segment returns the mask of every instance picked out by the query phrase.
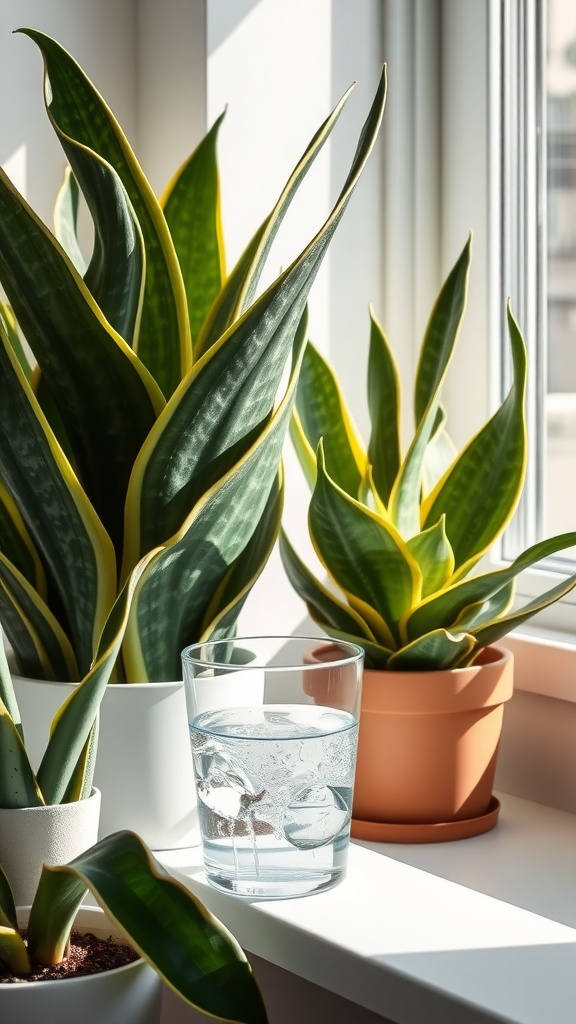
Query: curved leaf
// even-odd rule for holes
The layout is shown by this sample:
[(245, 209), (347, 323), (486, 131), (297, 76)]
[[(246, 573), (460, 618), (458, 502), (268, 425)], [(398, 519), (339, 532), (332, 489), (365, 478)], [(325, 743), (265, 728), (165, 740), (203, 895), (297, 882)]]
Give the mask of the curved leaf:
[(454, 583), (441, 592), (422, 601), (412, 612), (406, 625), (409, 638), (415, 638), (439, 627), (447, 628), (453, 625), (468, 607), (488, 600), (497, 593), (523, 571), (545, 558), (576, 543), (576, 532), (569, 532), (537, 543), (529, 547), (509, 565), (497, 570)]
[(363, 138), (344, 188), (331, 214), (318, 233), (296, 260), (201, 358), (171, 400), (153, 428), (136, 462), (127, 498), (127, 522), (131, 525), (126, 540), (125, 571), (142, 553), (176, 533), (196, 501), (242, 456), (271, 412), (279, 385), (297, 332), (302, 330), (308, 295), (331, 238), (341, 218), (373, 145), (381, 120), (385, 95), (384, 74), (365, 126)]
[[(457, 338), (458, 328), (465, 305), (471, 239), (443, 285), (431, 315), (423, 343), (416, 381), (415, 404), (417, 425), (415, 434), (392, 487), (389, 505), (391, 519), (405, 539), (413, 536), (421, 530), (420, 503), (429, 442), (438, 429), (442, 388)], [(438, 521), (444, 509), (440, 507), (426, 519), (425, 526), (431, 526)], [(451, 544), (453, 539), (447, 520), (447, 531)]]
[(116, 594), (116, 567), (112, 544), (53, 436), (33, 394), (28, 385), (0, 328), (0, 404), (3, 416), (3, 429), (0, 438), (0, 472), (18, 505), (28, 515), (27, 525), (56, 583), (67, 618), (69, 629), (81, 673), (91, 664), (95, 647), (103, 622)]
[(479, 627), (473, 626), (470, 631), (476, 638), (478, 645), (483, 647), (496, 642), (504, 636), (521, 625), (531, 617), (568, 594), (576, 585), (576, 573), (543, 594), (534, 599), (517, 611), (483, 624)]
[(316, 133), (299, 162), (294, 169), (272, 211), (259, 228), (240, 257), (216, 299), (202, 328), (196, 345), (195, 354), (196, 360), (207, 351), (253, 301), (269, 251), (283, 219), (302, 181), (330, 134), (341, 112), (351, 90), (349, 89), (333, 111)]
[(388, 505), (392, 488), (400, 467), (401, 459), (400, 426), (400, 385), (397, 368), (387, 340), (371, 308), (370, 313), (371, 328), (370, 333), (368, 371), (368, 406), (371, 423), (371, 430), (368, 448), (368, 460), (371, 466), (374, 484), (383, 504)]
[(169, 680), (180, 677), (180, 650), (201, 635), (206, 613), (214, 594), (258, 528), (277, 475), (286, 432), (293, 405), (299, 366), (306, 335), (302, 329), (297, 335), (297, 345), (290, 380), (282, 402), (249, 450), (225, 475), (204, 494), (177, 532), (156, 554), (137, 588), (123, 649), (127, 679)]
[(445, 531), (445, 518), (441, 517), (440, 521), (432, 527), (418, 534), (407, 542), (408, 548), (420, 567), (422, 575), (422, 599), (442, 589), (451, 577), (454, 570), (454, 556)]
[(424, 460), (422, 479), (422, 493), (424, 498), (430, 493), (458, 455), (458, 450), (449, 435), (445, 427), (446, 417), (445, 409), (440, 405), (437, 421), (437, 428), (427, 447)]
[(0, 482), (0, 551), (30, 583), (42, 597), (46, 598), (46, 576), (36, 548), (28, 530), (9, 491)]
[(317, 472), (315, 451), (308, 442), (301, 422), (296, 409), (294, 409), (291, 418), (289, 426), (289, 435), (303, 473), (310, 489), (314, 487)]
[(94, 240), (92, 256), (84, 275), (84, 282), (110, 325), (131, 347), (136, 347), (140, 310), (144, 285), (144, 256), (142, 235), (132, 207), (120, 179), (112, 167), (89, 149), (76, 143), (61, 132), (57, 124), (52, 123), (81, 188), (94, 225)]
[(0, 864), (0, 926), (12, 928), (17, 930), (18, 925), (16, 909), (11, 888), (6, 875)]
[(390, 671), (430, 671), (456, 667), (470, 654), (476, 650), (477, 646), (473, 637), (465, 633), (452, 634), (445, 630), (439, 629), (418, 638), (395, 653), (389, 659), (387, 667)]
[(23, 741), (3, 701), (0, 698), (0, 760), (3, 768), (0, 774), (0, 808), (18, 808), (42, 806), (44, 801), (29, 761)]
[(238, 617), (244, 604), (273, 550), (280, 528), (284, 495), (284, 482), (282, 472), (278, 472), (257, 527), (244, 549), (229, 569), (212, 597), (204, 615), (199, 642), (230, 636), (234, 631)]
[(458, 333), (465, 309), (471, 256), (472, 235), (470, 235), (462, 252), (445, 281), (435, 302), (425, 333), (416, 374), (414, 405), (416, 426), (421, 422), (428, 406), (441, 387), (456, 344)]
[(64, 181), (57, 196), (54, 213), (54, 228), (55, 236), (70, 259), (78, 273), (83, 277), (86, 270), (87, 265), (78, 240), (78, 216), (80, 197), (80, 191), (77, 180), (70, 166), (66, 166), (65, 170)]
[(200, 330), (221, 288), (225, 274), (225, 262), (220, 203), (220, 189), (216, 151), (218, 134), (224, 115), (222, 114), (188, 159), (177, 172), (160, 199), (182, 273), (186, 293), (193, 351)]
[(87, 886), (109, 918), (129, 942), (180, 997), (205, 1013), (223, 1020), (246, 1024), (267, 1024), (266, 1011), (249, 963), (236, 940), (190, 891), (168, 874), (135, 834), (128, 832), (119, 832), (106, 838), (65, 866), (44, 868), (28, 924), (28, 941), (34, 955), (42, 962), (57, 962), (63, 956), (70, 927), (84, 891)]
[(152, 557), (151, 552), (134, 570), (117, 599), (109, 615), (100, 640), (97, 659), (90, 671), (73, 690), (58, 710), (51, 725), (50, 737), (37, 774), (37, 780), (47, 804), (56, 804), (63, 800), (71, 783), (79, 789), (85, 789), (88, 782), (78, 780), (76, 775), (79, 764), (85, 770), (93, 770), (93, 759), (88, 758), (86, 748), (99, 712), (99, 707), (119, 653), (126, 628), (131, 604), (136, 586)]
[(186, 300), (180, 269), (162, 211), (119, 124), (99, 93), (77, 63), (53, 38), (27, 27), (20, 30), (36, 42), (43, 55), (45, 66), (45, 94), (47, 109), (52, 121), (65, 135), (95, 152), (114, 168), (121, 180), (133, 206), (144, 238), (146, 257), (146, 282), (138, 340), (138, 356), (149, 370), (166, 396), (170, 395), (191, 365), (191, 349)]
[(29, 678), (48, 679), (59, 681), (77, 680), (79, 676), (77, 661), (69, 640), (59, 623), (46, 604), (24, 576), (0, 552), (0, 621), (14, 651), (20, 671)]
[(357, 642), (362, 644), (366, 641), (375, 643), (376, 639), (368, 625), (355, 610), (337, 599), (331, 592), (316, 579), (302, 560), (298, 557), (285, 532), (280, 531), (279, 548), (283, 565), (290, 583), (305, 602), (312, 617), (316, 622), (329, 632), (334, 629), (355, 637)]
[(53, 237), (0, 169), (0, 278), (26, 337), (41, 367), (43, 380), (55, 399), (82, 475), (83, 485), (104, 524), (118, 545), (121, 538), (124, 498), (131, 469), (138, 450), (164, 403), (157, 386), (132, 351), (106, 322), (86, 287)]
[[(8, 964), (13, 973), (25, 975), (31, 973), (31, 967), (25, 943), (16, 926), (10, 923), (3, 923), (0, 914), (0, 960)], [(0, 880), (7, 878), (0, 867)]]
[(513, 601), (515, 589), (515, 582), (513, 579), (485, 600), (467, 606), (454, 622), (453, 628), (458, 631), (462, 630), (475, 635), (477, 627), (501, 617), (506, 610), (510, 607)]
[[(318, 475), (309, 510), (309, 526), (311, 539), (322, 563), (349, 599), (355, 598), (374, 609), (387, 625), (397, 645), (401, 642), (398, 630), (398, 622), (420, 596), (421, 576), (419, 567), (402, 538), (390, 523), (348, 495), (331, 480), (325, 468), (322, 441), (317, 451)], [(385, 637), (379, 637), (387, 646)]]
[(447, 534), (455, 555), (457, 570), (461, 576), (489, 549), (508, 524), (516, 507), (522, 490), (526, 461), (525, 397), (527, 365), (524, 341), (508, 306), (508, 324), (513, 357), (514, 381), (506, 399), (494, 415), (467, 445), (423, 504), (424, 526), (431, 525), (445, 512)]
[(20, 336), (18, 326), (13, 310), (8, 303), (0, 301), (0, 320), (4, 327), (7, 338), (10, 343), (22, 370), (27, 380), (31, 381), (33, 369), (29, 361), (28, 355), (25, 351)]
[(367, 462), (366, 454), (362, 442), (332, 368), (312, 343), (308, 342), (301, 369), (296, 399), (296, 412), (308, 446), (315, 452), (319, 441), (323, 437), (327, 471), (333, 480), (352, 497), (357, 498)]

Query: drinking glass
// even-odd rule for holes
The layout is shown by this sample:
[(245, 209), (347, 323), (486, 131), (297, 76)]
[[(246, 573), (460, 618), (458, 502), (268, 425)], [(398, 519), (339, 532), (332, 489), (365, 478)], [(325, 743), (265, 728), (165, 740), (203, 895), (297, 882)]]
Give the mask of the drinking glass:
[(190, 646), (181, 653), (205, 868), (210, 885), (237, 895), (274, 899), (308, 895), (333, 886), (344, 874), (348, 852), (364, 651), (360, 647), (344, 641), (302, 637), (272, 636), (241, 638), (226, 638)]

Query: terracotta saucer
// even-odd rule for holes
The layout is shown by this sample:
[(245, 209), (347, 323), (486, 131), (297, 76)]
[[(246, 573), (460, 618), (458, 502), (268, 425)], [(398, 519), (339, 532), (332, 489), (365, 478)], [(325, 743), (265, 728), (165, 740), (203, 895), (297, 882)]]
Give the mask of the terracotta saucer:
[(497, 798), (493, 796), (486, 814), (474, 818), (442, 823), (422, 824), (373, 822), (352, 819), (351, 834), (353, 838), (377, 842), (398, 843), (431, 843), (451, 841), (477, 836), (490, 830), (496, 826), (501, 804)]

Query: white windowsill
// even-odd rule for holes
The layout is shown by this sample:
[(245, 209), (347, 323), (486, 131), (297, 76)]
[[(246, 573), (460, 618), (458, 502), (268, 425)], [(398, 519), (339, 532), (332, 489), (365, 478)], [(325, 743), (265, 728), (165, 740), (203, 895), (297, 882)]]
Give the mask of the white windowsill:
[(511, 633), (500, 642), (513, 651), (515, 660), (514, 677), (515, 689), (557, 698), (576, 703), (576, 645), (573, 639), (560, 633), (556, 634), (549, 630), (542, 630), (532, 627), (529, 633)]
[(162, 864), (182, 879), (233, 932), (246, 950), (400, 1024), (485, 1024), (496, 1021), (516, 1024), (564, 1024), (573, 1019), (576, 1002), (576, 890), (574, 886), (576, 816), (501, 793), (502, 809), (497, 828), (486, 835), (458, 842), (416, 846), (352, 842), (347, 877), (333, 890), (305, 899), (253, 903), (217, 892), (203, 878), (200, 848), (160, 853)]

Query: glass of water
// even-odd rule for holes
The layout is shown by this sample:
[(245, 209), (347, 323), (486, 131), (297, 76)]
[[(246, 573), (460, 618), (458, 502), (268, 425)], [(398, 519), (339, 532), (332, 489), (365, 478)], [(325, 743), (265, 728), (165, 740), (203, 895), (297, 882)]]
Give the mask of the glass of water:
[(349, 642), (302, 637), (268, 636), (217, 640), (188, 647), (181, 653), (205, 868), (209, 882), (218, 889), (240, 895), (270, 899), (303, 896), (331, 887), (344, 875), (348, 851), (364, 651)]

